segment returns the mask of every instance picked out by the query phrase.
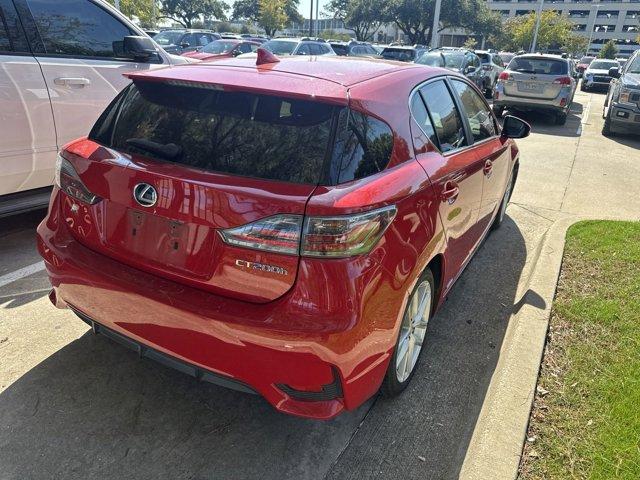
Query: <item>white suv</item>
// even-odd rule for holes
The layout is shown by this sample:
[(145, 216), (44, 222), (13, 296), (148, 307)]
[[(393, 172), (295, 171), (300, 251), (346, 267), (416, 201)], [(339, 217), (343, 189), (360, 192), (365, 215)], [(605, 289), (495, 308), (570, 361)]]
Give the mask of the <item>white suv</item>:
[(119, 12), (101, 0), (0, 0), (0, 216), (40, 207), (47, 203), (52, 182), (57, 151), (68, 141), (87, 134), (105, 107), (129, 81), (122, 74), (129, 71), (150, 69), (190, 61), (185, 58), (167, 54), (142, 31)]

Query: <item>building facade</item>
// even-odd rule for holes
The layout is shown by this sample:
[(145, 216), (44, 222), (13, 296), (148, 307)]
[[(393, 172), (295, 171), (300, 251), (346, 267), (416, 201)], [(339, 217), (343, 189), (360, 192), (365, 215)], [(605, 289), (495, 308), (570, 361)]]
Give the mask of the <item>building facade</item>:
[[(592, 39), (589, 48), (589, 54), (597, 54), (604, 44), (610, 40), (615, 42), (621, 57), (627, 57), (640, 47), (637, 39), (640, 34), (640, 0), (614, 0), (602, 1), (580, 0), (546, 0), (543, 4), (543, 10), (554, 10), (567, 17), (574, 22), (576, 32)], [(539, 1), (521, 0), (487, 0), (489, 8), (500, 13), (503, 19), (538, 11)]]

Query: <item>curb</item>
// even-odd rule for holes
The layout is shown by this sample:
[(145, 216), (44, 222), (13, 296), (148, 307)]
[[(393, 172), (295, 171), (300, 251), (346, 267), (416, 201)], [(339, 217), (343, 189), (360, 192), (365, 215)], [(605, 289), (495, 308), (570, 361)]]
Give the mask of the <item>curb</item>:
[[(502, 345), (499, 358), (490, 383), (461, 468), (460, 478), (466, 480), (513, 479), (517, 477), (524, 442), (545, 344), (551, 310), (561, 266), (567, 229), (579, 219), (575, 217), (558, 219), (547, 230), (532, 256), (533, 267), (527, 280), (523, 281), (516, 305), (523, 305), (511, 317)], [(539, 296), (544, 300), (544, 306), (535, 306), (527, 300)]]

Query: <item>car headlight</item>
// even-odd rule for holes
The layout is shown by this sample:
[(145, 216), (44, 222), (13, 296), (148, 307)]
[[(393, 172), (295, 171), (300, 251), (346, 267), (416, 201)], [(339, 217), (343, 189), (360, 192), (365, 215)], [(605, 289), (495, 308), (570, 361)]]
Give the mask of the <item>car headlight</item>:
[(590, 80), (593, 76), (593, 74), (591, 73), (587, 73), (586, 72), (585, 77)]
[(620, 103), (624, 103), (631, 104), (633, 103), (630, 98), (632, 93), (634, 93), (633, 91), (627, 88), (623, 87), (622, 87), (619, 94), (618, 98), (618, 102)]

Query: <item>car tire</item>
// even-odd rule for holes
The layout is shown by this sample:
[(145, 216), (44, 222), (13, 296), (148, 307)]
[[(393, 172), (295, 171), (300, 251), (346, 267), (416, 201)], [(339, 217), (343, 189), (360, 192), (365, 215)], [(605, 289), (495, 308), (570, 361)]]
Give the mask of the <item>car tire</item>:
[(508, 184), (500, 204), (499, 209), (493, 222), (491, 229), (494, 230), (498, 229), (503, 223), (507, 207), (511, 197), (517, 176), (517, 164), (512, 173)]
[(608, 137), (613, 136), (614, 134), (611, 129), (611, 119), (610, 110), (609, 108), (607, 114), (604, 118), (604, 121), (602, 129), (602, 135)]
[(585, 87), (584, 82), (582, 82), (580, 88), (582, 92), (587, 92), (588, 90), (586, 86)]
[[(420, 277), (410, 296), (404, 311), (401, 325), (399, 329), (395, 347), (392, 355), (380, 390), (383, 396), (390, 398), (399, 395), (408, 385), (414, 375), (422, 353), (428, 327), (428, 323), (431, 318), (436, 293), (434, 277), (430, 269), (426, 268)], [(410, 313), (416, 311), (412, 318)], [(416, 353), (415, 348), (420, 348)], [(404, 350), (404, 355), (400, 354)]]
[(498, 106), (494, 105), (493, 104), (492, 109), (497, 118), (501, 118), (505, 108), (504, 106)]
[(557, 113), (555, 117), (555, 124), (558, 125), (565, 125), (567, 120), (568, 112), (560, 112), (562, 113)]

